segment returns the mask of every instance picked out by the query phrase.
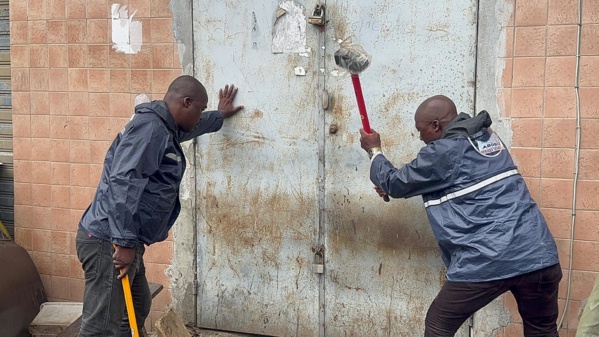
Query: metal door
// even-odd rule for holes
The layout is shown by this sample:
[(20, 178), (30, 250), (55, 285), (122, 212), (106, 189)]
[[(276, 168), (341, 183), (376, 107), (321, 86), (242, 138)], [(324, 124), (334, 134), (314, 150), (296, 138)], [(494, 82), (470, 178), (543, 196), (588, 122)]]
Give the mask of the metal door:
[[(324, 119), (318, 104), (318, 89), (316, 32), (306, 28), (305, 8), (315, 5), (315, 0), (302, 3), (254, 0), (250, 1), (194, 1), (194, 20), (195, 76), (203, 82), (210, 93), (216, 92), (227, 83), (234, 83), (240, 88), (237, 101), (246, 105), (243, 112), (227, 121), (219, 133), (199, 138), (197, 172), (199, 216), (198, 272), (199, 276), (198, 321), (204, 327), (279, 336), (317, 336), (319, 321), (319, 276), (311, 271), (319, 236), (319, 174), (322, 152), (318, 144), (319, 132), (323, 129)], [(217, 95), (211, 95), (211, 107), (216, 105)]]
[[(326, 114), (326, 125), (337, 125), (337, 133), (328, 135), (326, 144), (326, 265), (325, 301), (326, 305), (326, 336), (423, 336), (425, 312), (444, 280), (444, 268), (420, 198), (383, 202), (374, 191), (369, 179), (370, 162), (366, 153), (360, 148), (358, 131), (361, 126), (351, 80), (336, 71), (332, 55), (339, 47), (338, 41), (350, 36), (372, 55), (371, 65), (360, 76), (372, 127), (381, 134), (384, 154), (397, 166), (412, 160), (422, 145), (414, 126), (413, 114), (420, 102), (436, 93), (452, 97), (461, 111), (471, 111), (473, 107), (476, 40), (476, 1), (412, 1), (408, 0), (386, 1), (367, 1), (337, 0), (327, 2), (327, 17), (331, 25), (327, 31), (326, 47), (328, 60), (325, 85), (332, 98), (332, 109)], [(467, 336), (467, 327), (463, 328), (458, 336)]]
[[(373, 56), (372, 65), (361, 77), (373, 127), (383, 135), (385, 153), (394, 163), (408, 162), (421, 147), (414, 130), (412, 114), (420, 100), (439, 92), (451, 96), (462, 110), (472, 110), (474, 91), (476, 9), (474, 0), (446, 3), (435, 1), (364, 1), (350, 0), (324, 1), (327, 24), (324, 28), (306, 23), (318, 0), (245, 1), (194, 1), (194, 73), (212, 94), (229, 82), (240, 86), (239, 99), (247, 109), (227, 122), (220, 132), (199, 138), (196, 165), (198, 198), (198, 323), (204, 327), (280, 336), (422, 336), (424, 316), (443, 279), (444, 270), (419, 198), (381, 203), (368, 180), (369, 159), (359, 145), (359, 120), (350, 78), (341, 75), (334, 63), (332, 53), (339, 47), (337, 40), (352, 35)], [(320, 253), (324, 255), (324, 274), (315, 273)]]

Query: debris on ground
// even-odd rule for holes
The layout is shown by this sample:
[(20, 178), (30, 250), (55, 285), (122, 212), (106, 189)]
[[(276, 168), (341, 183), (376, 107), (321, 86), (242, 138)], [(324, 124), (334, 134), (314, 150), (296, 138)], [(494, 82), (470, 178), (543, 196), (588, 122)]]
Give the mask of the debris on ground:
[(186, 327), (178, 316), (171, 307), (155, 322), (154, 328), (156, 337), (192, 337)]
[(221, 331), (199, 328), (191, 324), (184, 324), (180, 317), (176, 314), (172, 308), (170, 308), (154, 323), (154, 331), (149, 335), (152, 337), (257, 337), (258, 335), (243, 334)]

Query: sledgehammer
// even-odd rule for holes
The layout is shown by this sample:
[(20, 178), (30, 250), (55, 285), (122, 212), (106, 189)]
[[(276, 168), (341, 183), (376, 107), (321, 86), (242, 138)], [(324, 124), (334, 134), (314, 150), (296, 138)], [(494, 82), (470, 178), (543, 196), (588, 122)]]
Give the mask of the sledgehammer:
[[(353, 85), (363, 128), (366, 133), (371, 134), (371, 130), (366, 108), (359, 77), (359, 74), (367, 68), (370, 64), (370, 56), (366, 53), (362, 47), (356, 44), (353, 44), (348, 46), (342, 46), (339, 50), (335, 52), (334, 57), (336, 64), (350, 72)], [(389, 201), (389, 197), (385, 196), (383, 201), (388, 202)]]
[(370, 64), (370, 56), (366, 53), (362, 47), (356, 44), (348, 46), (342, 46), (339, 50), (335, 52), (334, 57), (336, 64), (350, 72), (359, 110), (364, 131), (370, 135), (371, 130), (362, 91), (359, 74), (367, 68)]

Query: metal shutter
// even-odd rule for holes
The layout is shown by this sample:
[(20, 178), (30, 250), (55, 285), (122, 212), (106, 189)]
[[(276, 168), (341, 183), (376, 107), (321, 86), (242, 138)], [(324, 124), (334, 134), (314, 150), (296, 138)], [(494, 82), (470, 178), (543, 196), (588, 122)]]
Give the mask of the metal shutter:
[(13, 237), (14, 235), (14, 186), (12, 126), (12, 118), (10, 54), (9, 0), (0, 0), (0, 161), (3, 165), (0, 165), (0, 218)]

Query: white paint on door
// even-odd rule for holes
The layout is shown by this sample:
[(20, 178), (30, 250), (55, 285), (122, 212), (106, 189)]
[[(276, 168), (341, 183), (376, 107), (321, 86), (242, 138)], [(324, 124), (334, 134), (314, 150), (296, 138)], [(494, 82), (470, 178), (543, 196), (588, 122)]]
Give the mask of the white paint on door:
[(295, 76), (305, 76), (306, 74), (305, 68), (300, 66), (299, 66), (294, 69)]
[(281, 53), (307, 53), (311, 50), (306, 47), (306, 17), (304, 13), (304, 7), (297, 4), (293, 1), (280, 1), (273, 29), (272, 52), (276, 54)]
[(121, 52), (127, 54), (136, 54), (140, 51), (142, 44), (142, 23), (139, 21), (132, 21), (136, 12), (134, 12), (129, 16), (127, 7), (126, 5), (112, 4), (111, 8), (112, 26), (112, 37), (113, 47), (117, 52)]

